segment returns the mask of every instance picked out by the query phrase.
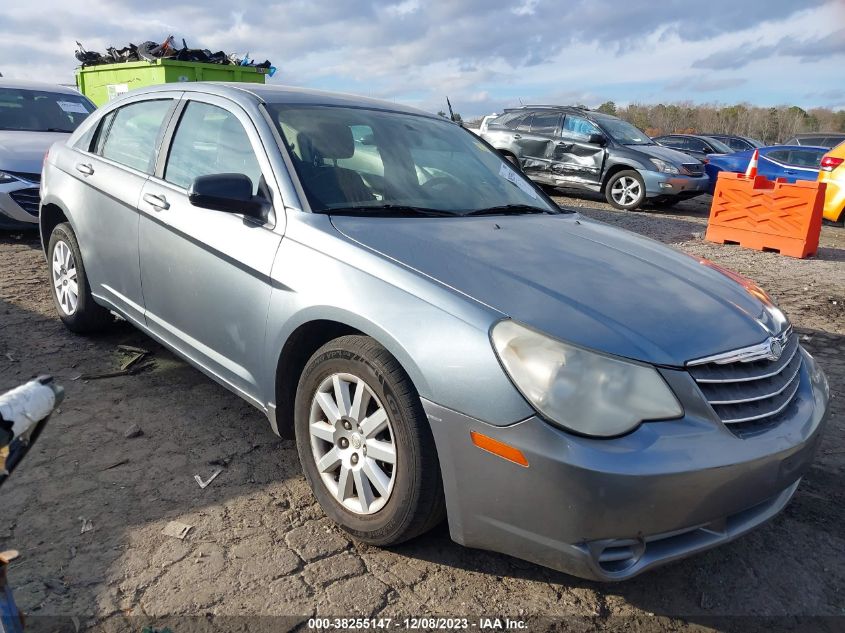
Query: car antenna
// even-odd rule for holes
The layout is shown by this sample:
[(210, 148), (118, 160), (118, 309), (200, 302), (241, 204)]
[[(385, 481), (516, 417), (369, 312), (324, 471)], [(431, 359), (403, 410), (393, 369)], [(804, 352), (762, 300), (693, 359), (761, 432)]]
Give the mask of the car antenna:
[(463, 124), (462, 120), (456, 118), (454, 113), (449, 99), (446, 95), (446, 99), (450, 117), (451, 122), (456, 122), (460, 125), (463, 126)]

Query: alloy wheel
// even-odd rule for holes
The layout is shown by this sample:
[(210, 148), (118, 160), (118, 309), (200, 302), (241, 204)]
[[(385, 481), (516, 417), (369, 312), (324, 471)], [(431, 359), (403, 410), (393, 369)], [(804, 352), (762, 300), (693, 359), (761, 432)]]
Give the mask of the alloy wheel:
[(309, 426), (312, 454), (322, 481), (336, 501), (355, 514), (367, 515), (380, 511), (387, 502), (395, 484), (397, 454), (394, 434), (387, 412), (371, 388), (359, 377), (346, 373), (336, 373), (323, 380), (313, 397), (310, 411)]
[(65, 241), (60, 240), (55, 243), (52, 259), (52, 276), (55, 293), (60, 308), (65, 315), (71, 316), (76, 312), (79, 298), (79, 293), (76, 263), (71, 248)]
[(641, 185), (634, 177), (624, 176), (614, 182), (611, 189), (611, 195), (616, 202), (623, 206), (628, 206), (634, 203), (640, 198), (642, 191)]

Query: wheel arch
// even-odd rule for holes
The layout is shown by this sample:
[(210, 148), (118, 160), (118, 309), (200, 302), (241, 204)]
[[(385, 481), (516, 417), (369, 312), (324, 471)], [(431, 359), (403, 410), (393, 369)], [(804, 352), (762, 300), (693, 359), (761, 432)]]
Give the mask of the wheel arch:
[(616, 163), (607, 170), (602, 180), (600, 191), (604, 193), (607, 184), (614, 175), (623, 171), (639, 171), (639, 168), (632, 164), (620, 163)]
[(43, 250), (46, 257), (47, 248), (52, 232), (57, 225), (66, 222), (73, 226), (68, 215), (63, 207), (53, 201), (42, 204), (39, 213), (39, 232)]
[(360, 323), (354, 315), (342, 315), (333, 314), (316, 316), (301, 320), (284, 340), (277, 355), (274, 377), (275, 414), (274, 429), (279, 436), (288, 439), (294, 439), (294, 407), (297, 386), (306, 364), (313, 354), (321, 347), (332, 340), (347, 335), (360, 335), (370, 337), (391, 353), (409, 377), (415, 388), (420, 393), (422, 374), (399, 343), (386, 332), (376, 328), (371, 324)]

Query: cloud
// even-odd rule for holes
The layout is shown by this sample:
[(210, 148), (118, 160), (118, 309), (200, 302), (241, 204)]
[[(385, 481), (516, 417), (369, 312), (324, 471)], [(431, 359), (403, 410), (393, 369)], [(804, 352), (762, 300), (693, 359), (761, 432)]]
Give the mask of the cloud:
[(804, 62), (810, 62), (824, 60), (834, 56), (845, 55), (845, 29), (841, 29), (818, 39), (813, 38), (799, 39), (790, 36), (782, 38), (777, 43), (766, 45), (754, 45), (747, 42), (733, 49), (720, 51), (698, 60), (692, 63), (693, 68), (720, 70), (727, 68), (737, 69), (758, 61), (765, 61), (773, 57), (794, 57)]
[[(666, 99), (668, 93), (680, 101), (695, 93), (717, 92), (755, 102), (755, 92), (769, 100), (787, 101), (817, 89), (810, 85), (782, 85), (761, 89), (757, 79), (737, 71), (759, 57), (749, 56), (745, 44), (769, 57), (778, 44), (801, 69), (799, 81), (809, 82), (821, 76), (825, 57), (841, 51), (841, 2), (774, 0), (710, 0), (704, 5), (686, 0), (663, 0), (658, 8), (649, 0), (573, 0), (563, 3), (546, 0), (395, 0), (388, 4), (364, 0), (239, 0), (179, 0), (88, 0), (83, 4), (54, 0), (39, 0), (39, 13), (34, 17), (30, 0), (4, 0), (0, 28), (0, 73), (72, 82), (75, 40), (94, 50), (152, 39), (161, 42), (170, 32), (191, 46), (244, 53), (261, 60), (268, 58), (280, 69), (275, 81), (326, 89), (336, 89), (399, 100), (436, 111), (447, 94), (481, 113), (518, 103), (519, 98), (535, 101), (572, 96), (568, 102), (598, 103), (609, 98), (620, 104), (632, 100)], [(773, 77), (780, 70), (770, 64)]]

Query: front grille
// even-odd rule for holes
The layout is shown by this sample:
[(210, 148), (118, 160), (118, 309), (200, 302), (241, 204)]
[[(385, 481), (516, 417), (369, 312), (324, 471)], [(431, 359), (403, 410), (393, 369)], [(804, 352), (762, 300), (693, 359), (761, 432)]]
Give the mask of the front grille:
[(693, 176), (701, 176), (704, 172), (704, 168), (703, 164), (699, 163), (683, 163), (682, 166), (682, 171), (687, 174)]
[(29, 182), (40, 183), (41, 178), (41, 174), (39, 173), (20, 172), (5, 170), (0, 170), (1, 171), (14, 177), (25, 180)]
[(10, 197), (29, 214), (38, 218), (40, 201), (40, 190), (36, 187), (21, 189), (9, 193)]
[[(785, 335), (782, 353), (777, 360), (750, 356), (751, 360), (737, 360), (730, 362), (730, 354), (722, 355), (725, 359), (689, 364), (688, 370), (700, 388), (705, 398), (725, 425), (738, 436), (743, 437), (761, 432), (778, 424), (787, 412), (797, 393), (800, 381), (800, 371), (803, 361), (799, 348), (798, 335), (790, 331)], [(742, 350), (734, 355), (741, 358), (744, 354)]]

